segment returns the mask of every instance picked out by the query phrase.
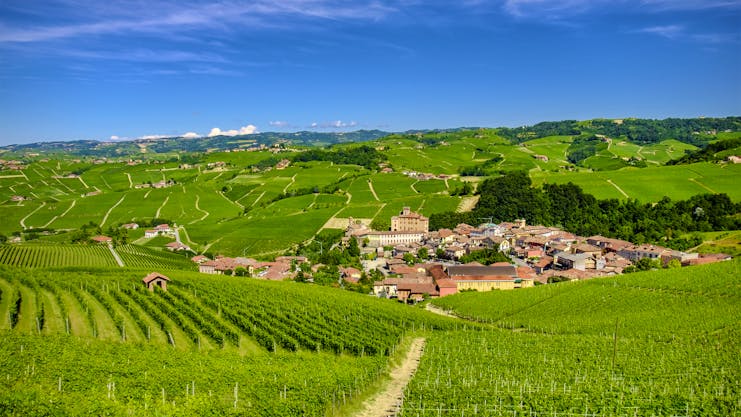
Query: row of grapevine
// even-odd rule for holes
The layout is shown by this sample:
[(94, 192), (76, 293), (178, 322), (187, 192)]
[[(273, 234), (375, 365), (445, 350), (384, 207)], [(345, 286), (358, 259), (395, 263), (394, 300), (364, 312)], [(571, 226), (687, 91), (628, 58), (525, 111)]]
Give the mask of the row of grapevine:
[(0, 245), (0, 264), (15, 266), (34, 267), (76, 266), (85, 267), (111, 267), (117, 265), (115, 259), (106, 246), (102, 245), (57, 245), (35, 244), (33, 245)]
[(710, 332), (725, 325), (726, 317), (736, 311), (741, 299), (738, 278), (741, 274), (741, 262), (736, 261), (698, 267), (633, 274), (624, 276), (549, 285), (513, 292), (498, 291), (482, 293), (467, 293), (433, 300), (434, 304), (465, 318), (496, 325), (503, 328), (519, 328), (552, 334), (567, 333), (610, 335), (614, 332), (616, 319), (619, 319), (619, 330), (621, 335), (646, 336), (668, 339), (701, 331)]
[[(439, 332), (429, 337), (420, 366), (404, 393), (404, 404), (400, 416), (521, 416), (532, 415), (555, 416), (630, 416), (634, 415), (679, 416), (701, 415), (724, 416), (737, 415), (741, 410), (738, 400), (741, 390), (737, 382), (741, 374), (741, 361), (734, 349), (716, 349), (718, 341), (678, 340), (669, 343), (652, 339), (629, 339), (579, 335), (548, 335), (493, 330), (480, 332)], [(730, 335), (730, 339), (741, 337), (737, 328)]]
[(170, 270), (174, 269), (181, 270), (195, 270), (195, 264), (185, 257), (181, 255), (165, 251), (160, 251), (145, 247), (130, 244), (118, 246), (116, 250), (126, 267), (145, 269), (165, 269)]

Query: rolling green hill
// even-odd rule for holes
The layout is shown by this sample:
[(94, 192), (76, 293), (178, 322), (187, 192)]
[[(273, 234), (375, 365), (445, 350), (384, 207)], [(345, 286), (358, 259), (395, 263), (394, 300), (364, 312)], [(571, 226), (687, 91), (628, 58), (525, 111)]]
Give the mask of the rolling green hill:
[(146, 290), (140, 279), (147, 271), (56, 269), (0, 268), (0, 358), (5, 376), (0, 379), (0, 406), (6, 415), (106, 414), (111, 415), (342, 415), (344, 408), (364, 398), (379, 384), (405, 338), (413, 334), (428, 339), (419, 367), (405, 392), (401, 416), (524, 415), (736, 415), (739, 411), (739, 318), (741, 314), (740, 261), (543, 286), (510, 292), (466, 293), (435, 300), (435, 304), (476, 322), (433, 315), (423, 310), (344, 291), (299, 284), (171, 272), (167, 292)]
[(383, 373), (388, 360), (407, 333), (416, 330), (456, 327), (455, 321), (392, 302), (343, 291), (301, 284), (206, 276), (185, 272), (169, 272), (168, 292), (147, 290), (140, 280), (151, 270), (129, 271), (106, 269), (24, 269), (0, 267), (0, 359), (4, 373), (0, 386), (0, 407), (3, 415), (86, 414), (133, 415), (170, 414), (249, 415), (322, 415), (354, 398)]
[(525, 290), (508, 292), (466, 293), (434, 300), (434, 304), (464, 317), (492, 324), (500, 329), (481, 332), (437, 332), (430, 337), (419, 369), (406, 390), (402, 416), (517, 415), (610, 415), (693, 415), (714, 416), (737, 415), (739, 411), (741, 364), (738, 354), (741, 322), (741, 262), (736, 261), (702, 267), (649, 272), (625, 276), (543, 286)]
[[(467, 128), (433, 131), (419, 131), (370, 137), (370, 142), (350, 143), (351, 135), (336, 138), (338, 143), (326, 149), (284, 146), (269, 150), (245, 152), (219, 152), (219, 147), (176, 154), (158, 153), (157, 142), (142, 142), (148, 151), (126, 156), (114, 155), (107, 160), (63, 154), (63, 144), (48, 144), (55, 152), (21, 156), (22, 170), (0, 169), (0, 234), (21, 234), (27, 240), (44, 230), (73, 231), (90, 222), (101, 227), (101, 234), (124, 222), (150, 223), (155, 218), (178, 225), (183, 242), (196, 250), (235, 256), (241, 254), (269, 258), (301, 243), (310, 242), (323, 228), (343, 228), (350, 217), (383, 225), (405, 205), (427, 216), (438, 213), (468, 209), (461, 195), (474, 190), (483, 178), (517, 170), (527, 171), (535, 185), (573, 183), (599, 199), (611, 198), (654, 203), (666, 196), (676, 201), (704, 193), (727, 193), (733, 202), (741, 202), (741, 188), (734, 186), (740, 167), (722, 161), (737, 149), (725, 146), (738, 140), (738, 118), (651, 121), (627, 119), (622, 122), (607, 120), (548, 122), (518, 129)], [(73, 233), (42, 237), (57, 242), (71, 242)], [(668, 161), (692, 162), (699, 159), (703, 162), (665, 166)], [(72, 150), (93, 146), (82, 142), (70, 145)], [(708, 152), (722, 148), (705, 161)], [(688, 150), (695, 156), (682, 160)]]

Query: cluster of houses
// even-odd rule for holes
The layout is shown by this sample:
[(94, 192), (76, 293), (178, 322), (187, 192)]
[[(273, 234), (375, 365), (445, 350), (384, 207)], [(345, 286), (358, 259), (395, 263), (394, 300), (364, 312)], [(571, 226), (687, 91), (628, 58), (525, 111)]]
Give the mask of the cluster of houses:
[(234, 258), (218, 256), (212, 260), (202, 255), (198, 255), (190, 259), (199, 265), (199, 272), (207, 274), (229, 275), (236, 274), (240, 268), (244, 270), (245, 274), (254, 277), (269, 280), (278, 280), (293, 279), (298, 271), (298, 266), (308, 262), (308, 258), (301, 256), (279, 256), (272, 262), (262, 262), (251, 258), (241, 257)]
[[(390, 231), (375, 231), (351, 219), (344, 240), (357, 239), (364, 255), (376, 256), (377, 260), (366, 264), (378, 269), (389, 277), (374, 284), (374, 294), (406, 301), (447, 295), (466, 290), (488, 291), (494, 289), (512, 289), (533, 286), (535, 281), (546, 283), (553, 277), (579, 280), (619, 274), (640, 259), (660, 260), (664, 265), (674, 259), (684, 266), (727, 260), (731, 257), (722, 254), (700, 255), (647, 244), (637, 245), (627, 241), (599, 236), (581, 237), (558, 228), (538, 225), (527, 225), (525, 219), (497, 224), (487, 223), (476, 227), (461, 223), (455, 229), (428, 230), (429, 219), (405, 207), (399, 215), (392, 218)], [(485, 249), (495, 250), (506, 254), (514, 263), (496, 264), (485, 266), (475, 262), (461, 265), (460, 261), (463, 257)], [(406, 266), (404, 254), (418, 254), (423, 247), (430, 254), (442, 255), (435, 262)]]
[(0, 159), (0, 170), (21, 170), (26, 168), (23, 162), (22, 161), (14, 160), (10, 160)]
[(157, 189), (170, 187), (176, 184), (174, 180), (162, 180), (157, 182), (151, 183), (150, 182), (138, 184), (134, 185), (134, 188), (138, 189), (145, 188), (155, 188)]

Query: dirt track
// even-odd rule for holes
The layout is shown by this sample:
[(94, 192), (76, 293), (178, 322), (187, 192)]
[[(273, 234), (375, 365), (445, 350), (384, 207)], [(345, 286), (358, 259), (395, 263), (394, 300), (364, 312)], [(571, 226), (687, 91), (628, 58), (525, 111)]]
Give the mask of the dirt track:
[(419, 362), (422, 355), (425, 343), (425, 338), (416, 338), (413, 341), (407, 355), (399, 366), (393, 369), (390, 373), (391, 380), (383, 390), (363, 404), (364, 408), (354, 417), (384, 417), (395, 416), (400, 408), (402, 403), (403, 390), (411, 379), (418, 368)]

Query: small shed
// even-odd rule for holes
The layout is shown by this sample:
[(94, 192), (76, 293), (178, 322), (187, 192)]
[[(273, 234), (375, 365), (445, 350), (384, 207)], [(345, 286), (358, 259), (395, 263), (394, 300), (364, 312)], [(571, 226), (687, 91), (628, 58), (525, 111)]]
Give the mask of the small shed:
[(154, 291), (154, 286), (159, 286), (163, 291), (167, 291), (167, 282), (171, 280), (164, 275), (157, 272), (152, 272), (142, 279), (144, 283), (150, 291)]

